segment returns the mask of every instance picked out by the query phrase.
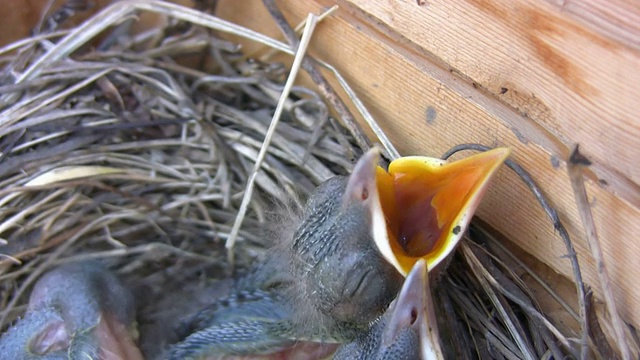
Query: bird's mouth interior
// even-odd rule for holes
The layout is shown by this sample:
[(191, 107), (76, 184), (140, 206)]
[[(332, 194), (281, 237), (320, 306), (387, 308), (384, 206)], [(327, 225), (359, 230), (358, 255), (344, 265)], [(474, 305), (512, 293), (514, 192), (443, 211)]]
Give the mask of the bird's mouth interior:
[(443, 160), (425, 157), (404, 157), (391, 162), (388, 171), (377, 167), (376, 179), (381, 208), (386, 226), (386, 234), (377, 233), (375, 241), (385, 257), (405, 276), (420, 258), (425, 258), (430, 270), (446, 257), (453, 249), (462, 236), (494, 174), (509, 154), (509, 149), (499, 148), (450, 163)]

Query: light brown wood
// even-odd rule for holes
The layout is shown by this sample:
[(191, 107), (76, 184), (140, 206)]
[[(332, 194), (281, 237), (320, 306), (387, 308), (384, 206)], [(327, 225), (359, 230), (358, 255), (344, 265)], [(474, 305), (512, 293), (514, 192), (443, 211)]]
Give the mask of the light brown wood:
[(636, 0), (552, 0), (546, 0), (557, 7), (557, 11), (577, 21), (582, 25), (600, 34), (637, 50), (640, 50), (640, 3)]
[(0, 46), (4, 45), (29, 35), (31, 31), (36, 24), (40, 16), (41, 10), (48, 0), (32, 0), (26, 1), (19, 6), (16, 6), (16, 2), (12, 0), (0, 0), (0, 18), (2, 21), (2, 31), (0, 31)]
[[(336, 14), (319, 25), (312, 41), (312, 54), (336, 66), (347, 79), (403, 154), (439, 155), (455, 144), (471, 142), (512, 147), (514, 158), (530, 171), (557, 208), (573, 239), (587, 282), (600, 293), (594, 265), (584, 240), (564, 162), (567, 144), (580, 140), (584, 151), (595, 160), (595, 174), (613, 184), (606, 188), (591, 180), (587, 184), (597, 226), (621, 311), (627, 320), (640, 325), (640, 288), (635, 280), (640, 276), (637, 260), (640, 249), (640, 209), (634, 181), (638, 176), (639, 104), (635, 101), (640, 93), (639, 56), (631, 47), (605, 39), (578, 24), (554, 15), (555, 7), (547, 3), (533, 5), (523, 0), (511, 5), (490, 4), (510, 9), (501, 15), (518, 16), (519, 21), (500, 18), (476, 2), (428, 1), (427, 6), (419, 7), (415, 1), (351, 1), (337, 1), (342, 7)], [(501, 171), (479, 211), (480, 216), (524, 249), (566, 276), (571, 276), (569, 261), (562, 256), (567, 252), (548, 219), (519, 179), (505, 168)], [(220, 16), (275, 37), (279, 34), (259, 1), (223, 1), (219, 5)], [(335, 2), (326, 0), (308, 1), (283, 0), (278, 2), (291, 23), (299, 23), (309, 11), (318, 13)], [(537, 22), (533, 23), (516, 13), (526, 5), (530, 15), (537, 14)], [(626, 197), (618, 197), (609, 190), (614, 187)]]
[[(637, 196), (640, 191), (640, 124), (637, 117), (640, 112), (640, 30), (640, 2), (634, 7), (620, 1), (607, 4), (605, 16), (597, 11), (605, 6), (598, 1), (567, 2), (561, 7), (538, 1), (528, 0), (511, 1), (505, 0), (432, 1), (425, 6), (418, 6), (416, 1), (388, 1), (346, 0), (345, 9), (365, 13), (380, 24), (381, 31), (392, 31), (405, 38), (492, 94), (524, 115), (524, 121), (530, 120), (547, 130), (563, 144), (546, 149), (561, 157), (566, 155), (566, 144), (576, 142), (582, 145), (581, 150), (595, 162), (594, 169), (598, 176), (629, 201), (640, 207)], [(605, 32), (598, 33), (573, 20), (577, 15), (594, 20), (591, 27)], [(573, 16), (563, 13), (565, 7), (572, 11)], [(615, 36), (620, 42), (605, 36)]]

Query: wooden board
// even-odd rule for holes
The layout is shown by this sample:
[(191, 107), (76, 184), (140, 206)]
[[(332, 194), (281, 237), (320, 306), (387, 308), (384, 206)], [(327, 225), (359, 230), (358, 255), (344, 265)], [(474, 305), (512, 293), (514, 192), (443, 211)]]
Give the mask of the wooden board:
[[(310, 12), (319, 12), (336, 2), (342, 8), (318, 27), (312, 42), (311, 54), (336, 66), (350, 83), (403, 154), (439, 155), (458, 143), (475, 142), (493, 146), (504, 145), (513, 148), (513, 157), (532, 173), (558, 210), (573, 239), (586, 281), (600, 294), (593, 261), (584, 239), (564, 162), (571, 144), (577, 142), (594, 163), (587, 188), (621, 312), (627, 320), (639, 325), (640, 288), (635, 281), (640, 275), (636, 260), (640, 251), (640, 194), (639, 190), (640, 126), (640, 61), (637, 22), (629, 21), (617, 27), (617, 15), (628, 14), (627, 19), (637, 15), (638, 7), (625, 11), (609, 11), (599, 18), (601, 14), (562, 8), (550, 3), (525, 1), (409, 1), (323, 0), (307, 1), (281, 0), (279, 5), (291, 23), (298, 23)], [(564, 246), (533, 197), (514, 174), (503, 168), (479, 211), (480, 216), (524, 249), (566, 276), (571, 274)], [(278, 38), (279, 33), (260, 2), (222, 0), (219, 4), (219, 16)]]

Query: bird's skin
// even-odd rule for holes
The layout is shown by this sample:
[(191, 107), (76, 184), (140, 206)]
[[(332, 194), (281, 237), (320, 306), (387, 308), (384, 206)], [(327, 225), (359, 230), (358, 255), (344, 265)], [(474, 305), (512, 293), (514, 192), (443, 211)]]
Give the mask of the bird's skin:
[(299, 223), (292, 235), (282, 237), (244, 279), (240, 279), (237, 292), (227, 298), (218, 300), (191, 319), (186, 328), (188, 334), (183, 341), (171, 347), (168, 352), (168, 359), (201, 359), (214, 354), (241, 355), (279, 353), (286, 350), (299, 341), (310, 341), (333, 344), (351, 341), (384, 312), (397, 293), (402, 283), (402, 275), (383, 258), (372, 239), (372, 214), (377, 205), (376, 170), (378, 151), (374, 150), (367, 153), (360, 159), (349, 177), (335, 177), (321, 184), (308, 199)]
[(20, 360), (64, 360), (87, 359), (117, 360), (124, 359), (136, 360), (143, 359), (132, 337), (135, 321), (135, 310), (133, 297), (116, 276), (105, 267), (95, 262), (66, 264), (45, 274), (38, 280), (31, 294), (26, 313), (0, 337), (0, 358)]

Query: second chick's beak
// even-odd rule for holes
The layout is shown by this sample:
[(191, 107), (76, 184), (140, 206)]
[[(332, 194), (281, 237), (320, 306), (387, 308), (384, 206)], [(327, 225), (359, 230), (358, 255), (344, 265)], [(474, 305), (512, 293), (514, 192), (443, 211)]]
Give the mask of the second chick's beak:
[(420, 258), (415, 264), (406, 279), (398, 296), (385, 313), (367, 332), (352, 342), (344, 345), (335, 353), (334, 360), (347, 360), (360, 359), (383, 360), (417, 359), (430, 360), (440, 360), (444, 358), (441, 350), (432, 300), (430, 292), (426, 264), (424, 260)]
[[(388, 171), (378, 166), (375, 175), (376, 185), (367, 187), (372, 215), (372, 232), (376, 245), (384, 257), (405, 277), (419, 259), (425, 259), (429, 272), (451, 253), (462, 237), (492, 178), (511, 151), (505, 147), (495, 149), (452, 162), (439, 159), (419, 156), (402, 157), (391, 162)], [(365, 162), (361, 160), (358, 164), (373, 164), (377, 159), (378, 150), (371, 150), (363, 156), (370, 160)], [(354, 173), (372, 175), (356, 167)]]

